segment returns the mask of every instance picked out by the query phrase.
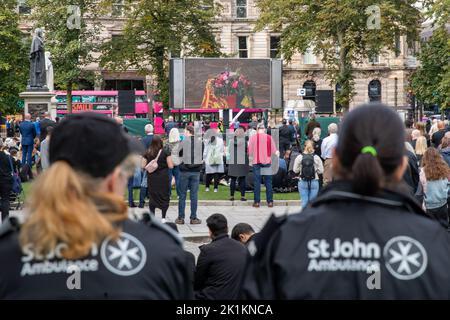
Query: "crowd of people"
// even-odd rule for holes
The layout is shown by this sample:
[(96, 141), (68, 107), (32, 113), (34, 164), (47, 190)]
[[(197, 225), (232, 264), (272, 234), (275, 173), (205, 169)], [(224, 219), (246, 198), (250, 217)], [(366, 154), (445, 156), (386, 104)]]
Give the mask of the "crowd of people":
[[(123, 197), (127, 185), (136, 172), (136, 167), (146, 169), (151, 211), (158, 208), (165, 212), (170, 185), (168, 172), (176, 167), (170, 147), (177, 149), (174, 139), (165, 146), (161, 138), (153, 136), (146, 150), (144, 139), (140, 142), (131, 138), (117, 122), (94, 113), (82, 113), (67, 118), (52, 130), (49, 148), (49, 167), (37, 179), (29, 200), (27, 216), (22, 226), (13, 218), (7, 219), (0, 228), (0, 298), (178, 299), (220, 300), (245, 299), (449, 299), (449, 242), (447, 206), (448, 190), (448, 167), (440, 152), (446, 149), (444, 131), (440, 140), (435, 131), (424, 138), (435, 144), (426, 149), (418, 163), (412, 141), (412, 128), (406, 129), (395, 111), (383, 105), (371, 104), (350, 110), (339, 127), (339, 139), (334, 125), (329, 127), (330, 134), (321, 144), (321, 156), (317, 155), (317, 126), (311, 130), (311, 139), (305, 143), (303, 153), (297, 156), (293, 168), (302, 175), (315, 178), (305, 186), (316, 191), (320, 173), (327, 173), (321, 157), (330, 158), (331, 180), (322, 179), (324, 186), (318, 195), (308, 194), (309, 203), (300, 213), (287, 216), (272, 216), (257, 234), (247, 223), (239, 223), (229, 232), (228, 221), (222, 213), (213, 213), (206, 220), (211, 242), (202, 246), (197, 261), (183, 249), (176, 224), (162, 223), (150, 213), (141, 221), (131, 221)], [(188, 126), (179, 147), (179, 216), (176, 223), (183, 223), (187, 189), (191, 194), (191, 223), (196, 223), (195, 200), (203, 157), (208, 146), (209, 165), (221, 166), (213, 146), (239, 146), (240, 141), (219, 142), (220, 134), (211, 134), (205, 142)], [(246, 149), (249, 161), (262, 176), (272, 156), (279, 157), (272, 136), (267, 135), (263, 124), (258, 123)], [(83, 277), (83, 290), (68, 290), (67, 267), (73, 264), (79, 268)], [(370, 270), (379, 271), (381, 287), (369, 283)], [(417, 190), (422, 186), (422, 202), (418, 201)], [(1, 154), (2, 169), (9, 158)], [(418, 179), (413, 177), (414, 166), (418, 167)], [(417, 181), (417, 189), (411, 188), (410, 181)], [(421, 136), (414, 133), (417, 148)], [(305, 170), (307, 162), (314, 170)], [(234, 136), (243, 137), (239, 129)], [(229, 157), (240, 157), (234, 151)], [(152, 128), (146, 127), (149, 136)]]

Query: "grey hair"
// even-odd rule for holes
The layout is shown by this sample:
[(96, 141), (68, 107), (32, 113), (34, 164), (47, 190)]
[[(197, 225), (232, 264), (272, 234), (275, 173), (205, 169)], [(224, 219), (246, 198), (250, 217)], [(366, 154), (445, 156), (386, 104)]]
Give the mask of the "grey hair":
[(337, 133), (338, 129), (338, 127), (336, 123), (331, 123), (330, 125), (329, 123), (328, 130), (329, 134)]

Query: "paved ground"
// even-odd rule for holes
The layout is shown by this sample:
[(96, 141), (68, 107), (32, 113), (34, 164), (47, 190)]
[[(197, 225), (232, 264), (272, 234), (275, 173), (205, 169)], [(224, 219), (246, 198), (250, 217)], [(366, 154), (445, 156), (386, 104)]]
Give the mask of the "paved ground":
[[(185, 248), (197, 257), (199, 253), (198, 246), (202, 244), (210, 241), (208, 237), (208, 229), (206, 225), (206, 218), (213, 213), (220, 213), (225, 215), (228, 221), (230, 232), (234, 225), (241, 222), (246, 222), (253, 226), (255, 231), (259, 231), (272, 213), (279, 215), (296, 213), (300, 211), (300, 204), (294, 203), (287, 205), (277, 205), (272, 208), (268, 208), (263, 202), (261, 207), (257, 209), (247, 205), (238, 205), (230, 206), (218, 201), (216, 206), (214, 203), (206, 203), (198, 207), (197, 215), (202, 220), (202, 224), (198, 225), (189, 225), (190, 206), (186, 206), (186, 220), (187, 224), (183, 225), (178, 225), (179, 232), (185, 239)], [(177, 217), (177, 205), (172, 205), (169, 209), (167, 215), (167, 221), (173, 222)], [(130, 215), (139, 217), (146, 209), (130, 209)], [(23, 217), (23, 211), (12, 211), (11, 216), (18, 216), (21, 220)], [(156, 216), (160, 220), (161, 214), (157, 208)]]

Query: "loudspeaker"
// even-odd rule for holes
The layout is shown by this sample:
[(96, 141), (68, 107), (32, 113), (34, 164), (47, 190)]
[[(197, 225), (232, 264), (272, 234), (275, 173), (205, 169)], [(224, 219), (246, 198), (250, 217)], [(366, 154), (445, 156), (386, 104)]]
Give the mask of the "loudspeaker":
[(169, 69), (169, 81), (170, 85), (169, 96), (169, 105), (171, 109), (184, 109), (184, 60), (178, 58), (170, 60)]
[(283, 82), (282, 59), (272, 59), (271, 64), (271, 108), (280, 109), (283, 105)]
[(316, 112), (319, 113), (333, 113), (334, 95), (334, 94), (333, 90), (316, 90)]
[(118, 99), (119, 115), (130, 115), (130, 114), (134, 115), (135, 113), (135, 91), (133, 90), (119, 90), (118, 93)]

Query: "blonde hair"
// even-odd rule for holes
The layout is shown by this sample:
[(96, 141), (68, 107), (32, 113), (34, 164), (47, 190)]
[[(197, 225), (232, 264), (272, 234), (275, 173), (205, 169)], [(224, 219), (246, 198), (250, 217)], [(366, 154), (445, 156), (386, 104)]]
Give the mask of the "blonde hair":
[(180, 137), (179, 130), (176, 128), (172, 128), (169, 133), (169, 143), (174, 143), (180, 141)]
[(314, 145), (312, 141), (311, 140), (307, 140), (305, 143), (304, 148), (304, 153), (306, 154), (310, 154), (314, 153), (315, 149), (314, 151)]
[(422, 155), (426, 152), (427, 148), (427, 141), (425, 137), (423, 136), (421, 136), (417, 138), (415, 147), (415, 151), (416, 155)]
[[(30, 215), (22, 227), (20, 234), (20, 242), (23, 247), (31, 243), (35, 253), (44, 256), (50, 253), (59, 243), (64, 244), (65, 248), (61, 252), (62, 256), (68, 259), (76, 259), (87, 255), (95, 242), (99, 244), (106, 236), (118, 237), (119, 232), (112, 224), (127, 219), (127, 208), (121, 196), (110, 193), (98, 191), (102, 179), (97, 179), (73, 170), (71, 166), (65, 161), (56, 161), (37, 179), (34, 184), (29, 202)], [(99, 212), (98, 206), (105, 207), (105, 212)]]
[(317, 127), (313, 129), (312, 135), (312, 139), (315, 141), (319, 141), (320, 139), (321, 133), (321, 129), (318, 127)]
[(413, 140), (418, 138), (422, 135), (421, 134), (420, 130), (416, 129), (412, 131), (411, 135)]

